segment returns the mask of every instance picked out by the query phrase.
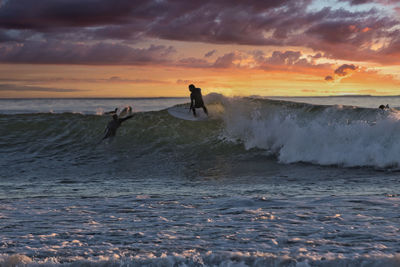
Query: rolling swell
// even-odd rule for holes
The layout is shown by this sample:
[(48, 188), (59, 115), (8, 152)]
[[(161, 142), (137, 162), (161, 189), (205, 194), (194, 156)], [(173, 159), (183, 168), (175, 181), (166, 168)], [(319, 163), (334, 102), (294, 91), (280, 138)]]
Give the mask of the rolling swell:
[(322, 165), (335, 165), (352, 167), (359, 166), (367, 166), (377, 168), (397, 168), (400, 164), (400, 145), (398, 134), (400, 129), (399, 114), (397, 110), (383, 112), (379, 110), (346, 106), (323, 106), (257, 98), (231, 98), (216, 94), (211, 94), (204, 98), (214, 119), (202, 122), (192, 122), (176, 119), (170, 116), (166, 110), (151, 112), (136, 113), (135, 117), (128, 121), (118, 130), (117, 137), (111, 142), (107, 141), (99, 143), (102, 137), (105, 126), (110, 119), (108, 116), (86, 115), (69, 113), (53, 114), (49, 113), (10, 115), (0, 115), (0, 147), (5, 159), (5, 164), (48, 160), (77, 165), (98, 162), (112, 163), (116, 161), (148, 161), (164, 162), (174, 160), (194, 160), (210, 158), (210, 155), (229, 158), (249, 154), (270, 155), (276, 157), (279, 162), (286, 163), (304, 162)]
[(246, 151), (240, 146), (235, 144), (222, 142), (219, 138), (222, 125), (221, 121), (210, 121), (198, 124), (176, 119), (170, 116), (167, 111), (162, 111), (138, 113), (131, 119), (123, 123), (114, 139), (101, 141), (105, 127), (110, 119), (109, 116), (86, 115), (69, 113), (53, 114), (49, 113), (14, 115), (0, 115), (0, 133), (2, 137), (0, 143), (0, 150), (2, 151), (0, 167), (5, 171), (1, 173), (6, 177), (12, 177), (21, 172), (28, 173), (34, 176), (48, 177), (52, 175), (58, 177), (74, 176), (78, 173), (82, 176), (93, 177), (93, 172), (101, 174), (111, 171), (125, 171), (130, 174), (134, 171), (138, 176), (158, 174), (165, 175), (169, 171), (175, 174), (179, 164), (191, 164), (195, 161), (212, 159), (211, 154), (215, 156), (231, 154), (235, 155), (237, 151)]

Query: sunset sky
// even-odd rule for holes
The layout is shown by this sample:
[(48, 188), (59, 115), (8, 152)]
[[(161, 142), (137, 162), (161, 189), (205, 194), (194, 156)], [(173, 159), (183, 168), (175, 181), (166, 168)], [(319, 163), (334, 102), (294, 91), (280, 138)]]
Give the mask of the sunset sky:
[(400, 1), (396, 0), (34, 0), (0, 0), (0, 98), (41, 97), (131, 97), (188, 96), (187, 86), (191, 83), (202, 88), (203, 94), (217, 92), (228, 95), (295, 96), (359, 94), (384, 95), (400, 95)]

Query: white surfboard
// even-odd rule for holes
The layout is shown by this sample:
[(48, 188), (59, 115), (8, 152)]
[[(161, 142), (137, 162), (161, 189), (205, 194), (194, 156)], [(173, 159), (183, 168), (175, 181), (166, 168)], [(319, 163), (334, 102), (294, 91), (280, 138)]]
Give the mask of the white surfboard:
[(208, 119), (208, 117), (204, 112), (202, 108), (200, 108), (196, 109), (196, 117), (194, 116), (192, 111), (190, 109), (189, 111), (189, 106), (183, 105), (179, 105), (181, 106), (175, 106), (167, 109), (168, 113), (174, 117), (180, 119), (191, 121), (203, 121)]

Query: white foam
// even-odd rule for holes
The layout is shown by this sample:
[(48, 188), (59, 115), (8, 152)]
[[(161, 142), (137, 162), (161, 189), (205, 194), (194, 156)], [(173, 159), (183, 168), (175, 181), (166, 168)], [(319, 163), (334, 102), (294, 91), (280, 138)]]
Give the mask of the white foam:
[[(371, 267), (376, 266), (397, 267), (400, 263), (400, 255), (388, 255), (384, 254), (374, 255), (360, 255), (352, 259), (347, 259), (331, 253), (327, 253), (323, 255), (313, 253), (304, 248), (300, 248), (301, 257), (296, 259), (289, 256), (290, 255), (279, 256), (266, 252), (235, 252), (215, 253), (211, 251), (204, 253), (200, 253), (193, 249), (177, 253), (163, 253), (156, 255), (152, 253), (140, 254), (129, 257), (121, 257), (117, 254), (111, 254), (107, 256), (102, 255), (88, 259), (84, 259), (77, 256), (73, 258), (73, 266), (201, 266), (277, 266), (291, 266), (295, 267), (312, 266), (362, 266)], [(9, 256), (0, 255), (0, 265), (5, 267), (18, 266), (65, 266), (65, 264), (59, 262), (53, 258), (47, 258), (35, 261), (24, 255), (17, 254)]]
[(221, 95), (212, 94), (206, 99), (210, 102), (220, 102), (224, 108), (224, 113), (222, 117), (225, 123), (225, 128), (223, 137), (231, 141), (239, 141), (243, 143), (246, 149), (259, 148), (277, 156), (281, 163), (307, 162), (324, 165), (363, 166), (369, 166), (381, 168), (392, 167), (400, 167), (400, 113), (395, 110), (382, 114), (379, 110), (358, 109), (354, 107), (347, 108), (342, 106), (322, 107), (315, 107), (308, 105), (291, 107), (288, 103), (277, 103), (266, 100), (239, 98), (227, 98)]

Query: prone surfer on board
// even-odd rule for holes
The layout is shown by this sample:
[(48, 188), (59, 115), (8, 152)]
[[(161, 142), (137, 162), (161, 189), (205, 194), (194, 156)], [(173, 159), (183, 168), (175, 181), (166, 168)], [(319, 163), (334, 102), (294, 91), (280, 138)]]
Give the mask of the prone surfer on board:
[(118, 115), (114, 114), (112, 118), (114, 119), (108, 123), (105, 132), (106, 132), (105, 135), (102, 140), (106, 139), (107, 138), (114, 137), (116, 134), (117, 129), (121, 126), (122, 122), (133, 117), (135, 115), (130, 115), (126, 117), (122, 118), (119, 118)]
[(379, 109), (384, 110), (385, 110), (389, 109), (389, 105), (387, 103), (386, 107), (385, 105), (381, 105), (380, 104)]
[(200, 88), (196, 88), (193, 84), (190, 84), (189, 87), (189, 91), (191, 92), (190, 96), (191, 100), (190, 110), (194, 111), (193, 112), (193, 114), (196, 118), (196, 108), (203, 108), (204, 112), (208, 115), (208, 113), (207, 109), (204, 104), (202, 97), (201, 90)]

